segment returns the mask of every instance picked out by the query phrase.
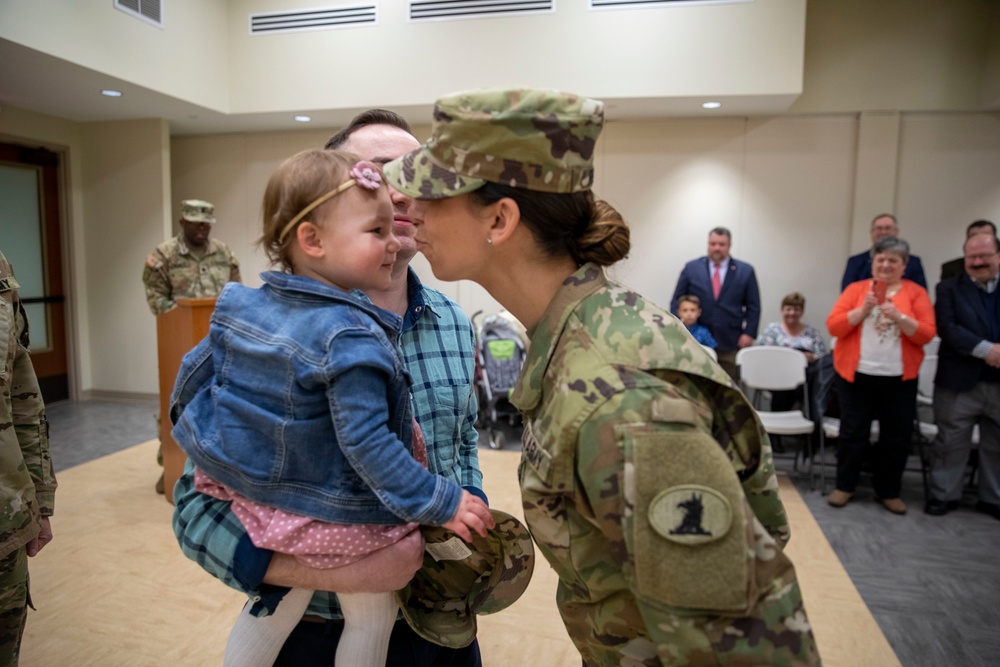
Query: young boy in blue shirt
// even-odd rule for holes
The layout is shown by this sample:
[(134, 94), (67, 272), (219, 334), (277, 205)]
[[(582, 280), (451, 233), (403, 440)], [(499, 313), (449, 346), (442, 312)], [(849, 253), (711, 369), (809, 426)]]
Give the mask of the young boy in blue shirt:
[(678, 298), (678, 316), (698, 343), (716, 350), (718, 344), (707, 327), (697, 323), (701, 313), (700, 301), (698, 297), (693, 295), (684, 295)]

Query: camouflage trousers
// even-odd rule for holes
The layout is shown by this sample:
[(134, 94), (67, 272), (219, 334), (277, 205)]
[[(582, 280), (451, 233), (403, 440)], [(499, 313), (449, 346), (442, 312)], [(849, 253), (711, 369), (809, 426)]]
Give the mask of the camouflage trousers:
[(26, 549), (22, 547), (0, 560), (0, 667), (16, 667), (18, 664), (20, 645), (25, 625), (27, 608), (30, 604), (27, 558)]

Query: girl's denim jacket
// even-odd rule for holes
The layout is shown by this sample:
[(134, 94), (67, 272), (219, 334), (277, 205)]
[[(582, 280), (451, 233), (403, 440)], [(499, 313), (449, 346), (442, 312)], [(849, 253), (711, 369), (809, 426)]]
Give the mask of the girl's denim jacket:
[(171, 400), (172, 435), (191, 460), (215, 480), (254, 501), (324, 521), (354, 524), (397, 524), (404, 520), (435, 525), (446, 523), (457, 511), (461, 490), (456, 484), (429, 472), (411, 456), (412, 418), (409, 389), (410, 379), (396, 346), (402, 319), (333, 287), (306, 277), (272, 272), (261, 274), (265, 284), (259, 290), (230, 282), (218, 297), (208, 336), (184, 357)]

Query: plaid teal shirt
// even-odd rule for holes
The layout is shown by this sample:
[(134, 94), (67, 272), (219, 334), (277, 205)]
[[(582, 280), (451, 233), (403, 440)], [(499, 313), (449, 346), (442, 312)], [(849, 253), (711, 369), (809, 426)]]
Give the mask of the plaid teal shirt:
[[(439, 291), (422, 285), (411, 269), (408, 274), (409, 305), (404, 319), (401, 340), (402, 353), (412, 377), (413, 410), (426, 438), (430, 470), (484, 498), (477, 452), (478, 435), (475, 425), (478, 408), (473, 382), (475, 362), (474, 332), (469, 319), (459, 306)], [(273, 553), (253, 546), (238, 518), (231, 512), (229, 503), (199, 493), (194, 489), (193, 468), (189, 462), (174, 489), (173, 527), (183, 552), (208, 572), (229, 586), (243, 592), (262, 604), (257, 607), (272, 609), (285, 591), (261, 583)], [(307, 613), (328, 617), (341, 618), (335, 594), (317, 590)]]

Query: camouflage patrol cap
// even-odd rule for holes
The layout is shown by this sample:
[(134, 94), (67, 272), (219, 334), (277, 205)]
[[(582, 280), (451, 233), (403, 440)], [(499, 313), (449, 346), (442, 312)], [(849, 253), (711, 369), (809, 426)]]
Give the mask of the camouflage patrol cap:
[(193, 199), (181, 201), (181, 219), (192, 222), (203, 222), (213, 224), (217, 221), (214, 214), (214, 205), (206, 201)]
[(494, 613), (505, 609), (517, 600), (528, 586), (534, 566), (534, 552), (530, 535), (522, 523), (507, 513), (491, 509), (496, 525), (483, 538), (473, 532), (473, 542), (467, 543), (448, 529), (425, 526), (421, 528), (426, 543), (423, 565), (408, 585), (396, 594), (404, 617), (415, 632), (427, 640), (446, 647), (459, 648), (469, 645), (477, 635), (476, 615)]
[(433, 115), (432, 136), (424, 146), (384, 166), (384, 174), (388, 182), (400, 192), (419, 199), (442, 199), (473, 191), (489, 182), (548, 193), (572, 193), (588, 190), (592, 187), (594, 148), (603, 125), (604, 107), (602, 102), (562, 92), (526, 89), (465, 91), (436, 100)]

